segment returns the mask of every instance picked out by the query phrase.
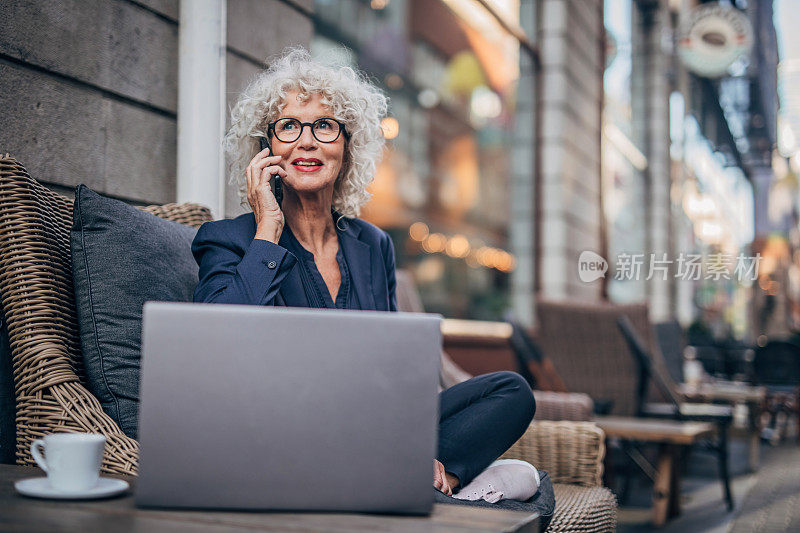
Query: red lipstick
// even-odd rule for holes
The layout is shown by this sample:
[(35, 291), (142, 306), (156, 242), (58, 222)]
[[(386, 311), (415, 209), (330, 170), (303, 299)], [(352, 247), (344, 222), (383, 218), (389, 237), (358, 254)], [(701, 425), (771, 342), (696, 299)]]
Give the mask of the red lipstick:
[(298, 170), (304, 172), (311, 172), (319, 170), (324, 164), (318, 159), (314, 158), (296, 158), (290, 163)]

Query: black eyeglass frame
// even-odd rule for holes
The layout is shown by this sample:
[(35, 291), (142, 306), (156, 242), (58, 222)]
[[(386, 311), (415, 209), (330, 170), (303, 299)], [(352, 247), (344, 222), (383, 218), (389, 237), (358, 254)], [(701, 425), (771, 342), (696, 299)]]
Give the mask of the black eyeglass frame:
[[(346, 128), (345, 124), (331, 117), (322, 117), (312, 122), (302, 122), (298, 119), (291, 117), (284, 117), (275, 121), (268, 123), (267, 133), (272, 136), (283, 142), (296, 142), (302, 135), (303, 131), (306, 126), (311, 127), (312, 135), (318, 142), (325, 143), (331, 143), (336, 141), (344, 132), (345, 138), (349, 140), (350, 135)], [(297, 138), (292, 141), (282, 141), (277, 135), (275, 129), (275, 125), (282, 120), (294, 120), (301, 125)], [(317, 122), (325, 120), (336, 122), (339, 126), (339, 132), (334, 139), (326, 141), (318, 138), (314, 130), (314, 126)]]

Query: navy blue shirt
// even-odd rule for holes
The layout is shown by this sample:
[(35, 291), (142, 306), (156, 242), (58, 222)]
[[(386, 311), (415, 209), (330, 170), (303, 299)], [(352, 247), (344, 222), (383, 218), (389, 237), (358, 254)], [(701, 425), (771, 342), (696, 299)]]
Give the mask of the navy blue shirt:
[(294, 268), (298, 269), (304, 290), (311, 306), (319, 308), (361, 309), (356, 292), (351, 289), (352, 285), (351, 275), (343, 249), (341, 238), (341, 231), (337, 228), (337, 238), (339, 242), (339, 248), (336, 255), (337, 262), (339, 266), (341, 281), (335, 301), (331, 297), (330, 291), (314, 261), (314, 254), (305, 249), (296, 238), (287, 224), (285, 224), (279, 242), (280, 246), (285, 248), (298, 259)]

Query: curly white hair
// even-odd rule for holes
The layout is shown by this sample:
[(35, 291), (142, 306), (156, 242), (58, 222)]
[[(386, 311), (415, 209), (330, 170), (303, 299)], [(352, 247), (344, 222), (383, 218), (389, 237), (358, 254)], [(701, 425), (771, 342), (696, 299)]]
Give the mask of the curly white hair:
[(372, 196), (366, 189), (374, 178), (376, 167), (383, 153), (384, 139), (381, 128), (381, 120), (387, 113), (388, 99), (376, 85), (363, 73), (347, 66), (338, 67), (327, 65), (312, 58), (308, 51), (301, 47), (289, 47), (268, 62), (269, 67), (258, 74), (243, 91), (231, 111), (231, 126), (224, 139), (224, 149), (227, 157), (230, 183), (238, 185), (242, 206), (247, 206), (246, 167), (260, 149), (258, 137), (265, 137), (268, 123), (276, 119), (286, 103), (287, 92), (298, 91), (302, 100), (312, 94), (320, 94), (322, 104), (330, 108), (333, 117), (342, 122), (350, 136), (347, 142), (341, 170), (334, 187), (333, 206), (340, 215), (351, 218), (358, 216), (361, 208)]

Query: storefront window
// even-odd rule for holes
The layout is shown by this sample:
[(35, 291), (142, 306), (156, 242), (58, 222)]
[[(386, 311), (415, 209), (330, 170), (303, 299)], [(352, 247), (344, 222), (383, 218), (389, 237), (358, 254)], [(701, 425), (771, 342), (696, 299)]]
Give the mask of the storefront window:
[[(410, 0), (334, 1), (317, 0), (312, 54), (337, 53), (375, 78), (390, 97), (390, 112), (382, 127), (388, 144), (371, 190), (373, 197), (361, 216), (391, 233), (396, 245), (398, 268), (409, 269), (418, 287), (427, 311), (458, 317), (500, 319), (509, 304), (508, 279), (516, 261), (508, 251), (509, 181), (520, 47), (518, 41), (504, 30), (484, 7), (474, 1)], [(504, 16), (518, 16), (518, 1), (497, 2)]]

